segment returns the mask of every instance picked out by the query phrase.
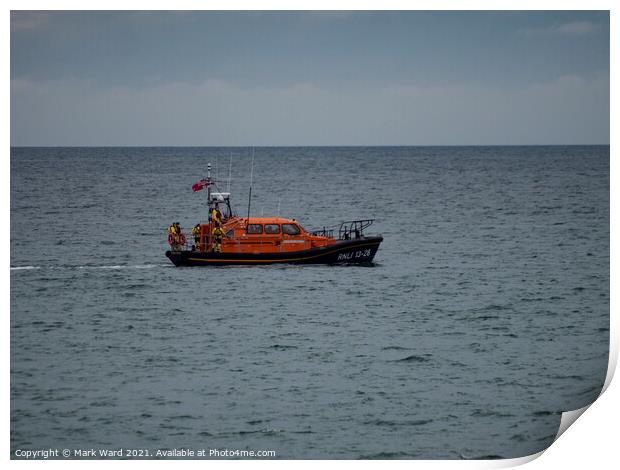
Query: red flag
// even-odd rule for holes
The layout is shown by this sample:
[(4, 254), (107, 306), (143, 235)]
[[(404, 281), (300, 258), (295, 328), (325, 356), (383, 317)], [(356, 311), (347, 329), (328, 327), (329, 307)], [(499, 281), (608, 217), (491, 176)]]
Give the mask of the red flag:
[(206, 180), (201, 180), (201, 181), (192, 185), (192, 190), (195, 192), (197, 192), (208, 186), (209, 186), (209, 182)]

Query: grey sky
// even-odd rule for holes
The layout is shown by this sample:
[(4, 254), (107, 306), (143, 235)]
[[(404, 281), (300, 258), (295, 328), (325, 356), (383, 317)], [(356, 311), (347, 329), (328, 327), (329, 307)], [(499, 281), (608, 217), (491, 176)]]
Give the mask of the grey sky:
[(11, 12), (11, 145), (355, 145), (550, 144), (609, 143), (609, 14), (603, 12)]

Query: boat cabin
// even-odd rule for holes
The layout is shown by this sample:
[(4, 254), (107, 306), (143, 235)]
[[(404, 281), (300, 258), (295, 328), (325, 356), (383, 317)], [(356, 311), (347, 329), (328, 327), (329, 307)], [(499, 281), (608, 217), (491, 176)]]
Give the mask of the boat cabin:
[[(334, 238), (307, 232), (295, 219), (291, 219), (276, 217), (252, 217), (248, 218), (234, 217), (224, 218), (221, 227), (224, 233), (221, 245), (221, 252), (238, 253), (259, 253), (290, 252), (330, 245), (337, 242)], [(211, 251), (213, 247), (213, 237), (208, 234), (213, 234), (212, 223), (201, 224), (200, 238), (198, 243), (195, 247), (195, 251)]]

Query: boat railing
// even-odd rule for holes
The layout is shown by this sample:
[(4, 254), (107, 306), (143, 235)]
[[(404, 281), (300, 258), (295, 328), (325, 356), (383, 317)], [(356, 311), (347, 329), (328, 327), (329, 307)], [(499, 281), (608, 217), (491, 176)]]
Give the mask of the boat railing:
[(362, 219), (360, 220), (355, 220), (342, 222), (339, 229), (338, 236), (338, 240), (344, 240), (355, 239), (360, 238), (364, 236), (363, 231), (374, 223), (374, 219)]
[(360, 238), (364, 236), (364, 230), (373, 224), (374, 219), (362, 219), (358, 220), (344, 221), (339, 225), (341, 226), (325, 227), (314, 229), (309, 232), (311, 235), (334, 238), (334, 233), (338, 227), (338, 240), (347, 240)]
[(190, 251), (194, 249), (195, 249), (195, 241), (194, 239), (191, 235), (186, 237), (184, 242), (180, 244), (180, 241), (176, 241), (172, 243), (169, 243), (170, 249), (172, 251)]
[(317, 229), (310, 231), (311, 235), (316, 236), (320, 236), (324, 237), (333, 238), (334, 229), (330, 229), (326, 227), (321, 228), (323, 229)]
[[(192, 235), (183, 233), (184, 236), (180, 239), (177, 238), (173, 243), (168, 242), (169, 249), (172, 251), (201, 251), (199, 252), (213, 251), (213, 244), (209, 242), (208, 236), (204, 238), (202, 243), (197, 243)], [(281, 239), (265, 240), (261, 238), (251, 240), (254, 245), (273, 247), (275, 245), (279, 246), (281, 252), (285, 246), (281, 244)], [(222, 243), (231, 245), (243, 243), (240, 239), (234, 240), (225, 235)]]

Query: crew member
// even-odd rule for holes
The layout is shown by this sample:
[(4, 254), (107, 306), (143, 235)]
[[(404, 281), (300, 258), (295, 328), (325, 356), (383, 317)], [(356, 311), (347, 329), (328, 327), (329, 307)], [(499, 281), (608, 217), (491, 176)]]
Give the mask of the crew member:
[(181, 250), (182, 246), (185, 242), (185, 237), (180, 226), (180, 222), (175, 222), (176, 240), (176, 248), (177, 250)]
[(172, 248), (176, 248), (176, 245), (177, 235), (175, 223), (173, 222), (169, 227), (169, 234), (168, 241)]
[(194, 236), (195, 247), (199, 247), (200, 245), (200, 238), (201, 228), (200, 224), (196, 224), (192, 229), (191, 234), (192, 232), (193, 238)]
[(216, 203), (215, 207), (212, 209), (211, 214), (211, 220), (216, 224), (221, 224), (222, 220), (222, 216), (221, 213), (219, 209), (219, 205)]
[(223, 237), (224, 233), (219, 223), (216, 223), (216, 225), (212, 232), (213, 238), (213, 251), (216, 252), (220, 252), (221, 250), (221, 244)]

